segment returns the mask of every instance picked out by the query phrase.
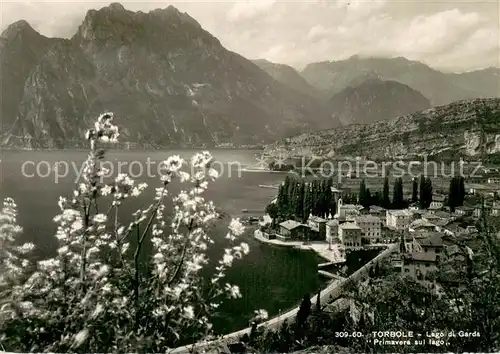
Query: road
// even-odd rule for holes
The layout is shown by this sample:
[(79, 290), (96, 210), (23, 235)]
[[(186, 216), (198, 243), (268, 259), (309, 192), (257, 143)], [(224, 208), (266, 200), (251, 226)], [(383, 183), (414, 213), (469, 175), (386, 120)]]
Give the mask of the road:
[[(357, 271), (342, 281), (334, 281), (326, 288), (321, 291), (320, 296), (320, 303), (328, 303), (338, 298), (346, 286), (353, 282), (357, 282), (368, 275), (370, 269), (375, 263), (385, 259), (398, 249), (398, 243), (394, 243)], [(259, 325), (259, 327), (276, 330), (280, 328), (281, 324), (286, 321), (291, 322), (295, 320), (299, 307), (297, 307), (285, 313), (275, 317)], [(250, 334), (251, 327), (249, 327), (242, 330), (225, 335), (217, 340), (208, 342), (202, 342), (195, 345), (197, 349), (205, 348), (211, 346), (216, 346), (218, 342), (222, 341), (228, 343), (234, 343), (239, 341), (240, 337), (246, 334)], [(182, 354), (192, 352), (193, 344), (172, 349), (169, 353), (174, 354)], [(311, 298), (312, 306), (316, 305), (317, 295)]]

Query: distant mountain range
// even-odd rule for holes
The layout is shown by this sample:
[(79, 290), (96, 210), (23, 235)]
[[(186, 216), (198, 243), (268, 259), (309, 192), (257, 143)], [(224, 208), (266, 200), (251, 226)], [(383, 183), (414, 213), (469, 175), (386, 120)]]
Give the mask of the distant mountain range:
[(333, 116), (341, 121), (342, 125), (355, 124), (369, 124), (381, 120), (387, 120), (426, 109), (431, 107), (430, 101), (419, 92), (413, 89), (408, 86), (395, 81), (386, 81), (374, 78), (362, 82), (356, 86), (351, 86), (346, 88), (332, 97), (329, 102)]
[(305, 93), (314, 97), (321, 99), (327, 99), (328, 97), (325, 93), (308, 83), (301, 75), (297, 70), (290, 66), (283, 64), (273, 63), (267, 60), (263, 59), (257, 59), (252, 61), (275, 79), (280, 82), (300, 92)]
[(99, 10), (90, 10), (72, 39), (48, 38), (38, 33), (25, 21), (19, 21), (9, 26), (2, 34), (0, 40), (0, 107), (0, 146), (14, 148), (49, 148), (82, 147), (84, 133), (96, 115), (104, 111), (113, 111), (122, 130), (122, 140), (150, 147), (216, 146), (231, 143), (237, 146), (269, 143), (282, 138), (352, 123), (371, 123), (378, 120), (387, 120), (433, 106), (446, 104), (458, 100), (500, 96), (500, 69), (493, 68), (462, 74), (445, 74), (420, 63), (401, 58), (370, 58), (352, 57), (344, 61), (311, 63), (300, 73), (292, 67), (263, 60), (251, 61), (225, 48), (193, 18), (171, 6), (146, 13), (126, 11), (121, 4), (114, 3)]
[(117, 117), (117, 123), (122, 126), (122, 140), (147, 144), (151, 147), (172, 146), (212, 146), (229, 142), (236, 144), (250, 144), (263, 143), (305, 131), (339, 125), (332, 118), (324, 102), (278, 82), (250, 61), (224, 48), (217, 39), (203, 29), (194, 19), (172, 7), (147, 13), (126, 11), (119, 3), (101, 9), (89, 11), (72, 39), (50, 39), (39, 34), (25, 21), (15, 22), (2, 35), (0, 54), (2, 81), (1, 137), (3, 147), (46, 148), (80, 147), (85, 130), (101, 111), (113, 111)]
[(348, 86), (355, 86), (368, 79), (375, 78), (400, 82), (418, 91), (428, 98), (433, 106), (444, 105), (455, 101), (478, 98), (485, 98), (500, 97), (500, 68), (490, 68), (461, 74), (443, 73), (419, 62), (400, 57), (396, 58), (366, 58), (354, 56), (346, 60), (314, 63), (306, 66), (300, 74), (312, 85), (324, 91), (330, 97), (340, 92)]
[(500, 98), (459, 101), (406, 115), (390, 120), (378, 121), (371, 124), (353, 124), (336, 128), (298, 135), (292, 138), (284, 139), (266, 147), (266, 153), (272, 156), (287, 155), (292, 157), (307, 156), (318, 156), (335, 158), (358, 157), (374, 160), (400, 160), (419, 159), (424, 156), (431, 156), (437, 159), (451, 159), (455, 161), (461, 158), (478, 161), (500, 160)]

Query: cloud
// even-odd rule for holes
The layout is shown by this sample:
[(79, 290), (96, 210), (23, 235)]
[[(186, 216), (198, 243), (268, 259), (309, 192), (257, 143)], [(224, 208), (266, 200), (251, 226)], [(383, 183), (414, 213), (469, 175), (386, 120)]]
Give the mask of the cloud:
[(275, 4), (275, 0), (254, 0), (252, 1), (244, 1), (235, 3), (227, 15), (227, 18), (229, 22), (245, 21), (252, 20), (264, 13), (270, 10), (273, 5)]
[[(382, 1), (352, 0), (294, 0), (284, 1), (255, 0), (232, 2), (219, 2), (211, 0), (185, 1), (171, 3), (181, 11), (189, 13), (206, 29), (219, 39), (224, 46), (249, 58), (262, 58), (295, 66), (302, 66), (308, 63), (327, 60), (339, 60), (356, 54), (390, 56), (405, 56), (409, 59), (424, 61), (430, 65), (441, 68), (454, 68), (461, 67), (466, 70), (499, 64), (500, 43), (498, 4), (487, 0), (469, 0), (465, 2), (427, 2), (399, 0)], [(3, 2), (1, 28), (23, 17), (44, 35), (69, 37), (73, 35), (88, 9), (105, 6), (110, 3), (80, 2), (68, 0), (53, 2), (19, 0), (15, 2)], [(160, 7), (167, 7), (169, 3), (124, 1), (126, 9), (147, 11)]]

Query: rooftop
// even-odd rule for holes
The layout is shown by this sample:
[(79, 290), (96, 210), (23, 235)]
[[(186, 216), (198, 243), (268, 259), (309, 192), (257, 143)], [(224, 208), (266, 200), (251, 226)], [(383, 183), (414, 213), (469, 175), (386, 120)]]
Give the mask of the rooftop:
[(433, 214), (441, 218), (450, 218), (451, 214), (449, 212), (443, 211), (438, 211)]
[(444, 202), (445, 200), (445, 196), (441, 195), (434, 195), (432, 199), (432, 201), (437, 202)]
[(422, 215), (422, 218), (424, 218), (428, 220), (436, 220), (440, 219), (440, 217), (436, 215), (429, 213), (427, 213)]
[(328, 221), (327, 221), (326, 225), (329, 226), (334, 226), (334, 227), (339, 225), (339, 222), (336, 220), (330, 220)]
[(344, 223), (339, 226), (341, 229), (348, 230), (361, 230), (361, 228), (355, 224), (350, 222), (346, 222), (348, 223)]
[(432, 205), (428, 207), (428, 210), (440, 210), (441, 208), (440, 206)]
[(409, 259), (414, 261), (429, 262), (435, 262), (436, 260), (436, 254), (432, 253), (420, 252), (413, 252), (409, 255)]
[(406, 209), (402, 209), (404, 210), (387, 210), (387, 213), (391, 214), (395, 216), (411, 216), (413, 215), (412, 212)]
[(443, 240), (441, 235), (437, 233), (433, 234), (427, 238), (420, 241), (421, 246), (441, 247), (443, 247)]
[(373, 205), (369, 207), (370, 211), (373, 212), (381, 212), (386, 210), (385, 208), (375, 205)]
[(293, 220), (288, 220), (278, 224), (282, 227), (288, 230), (292, 230), (298, 227), (303, 226), (307, 227), (307, 225), (302, 224)]
[(362, 215), (364, 216), (359, 216), (355, 218), (355, 221), (358, 222), (372, 222), (381, 223), (381, 222), (380, 218), (375, 216), (369, 215)]
[(309, 217), (308, 221), (320, 223), (318, 222), (326, 222), (326, 220), (320, 217), (316, 216), (313, 216)]
[(434, 228), (436, 226), (427, 220), (423, 219), (419, 219), (414, 221), (413, 221), (410, 226), (411, 229), (426, 227), (430, 228)]

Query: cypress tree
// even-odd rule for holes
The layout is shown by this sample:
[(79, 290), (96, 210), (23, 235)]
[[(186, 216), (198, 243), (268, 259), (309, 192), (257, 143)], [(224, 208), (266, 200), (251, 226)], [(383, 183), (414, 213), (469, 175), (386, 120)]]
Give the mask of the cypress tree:
[(384, 182), (383, 190), (382, 195), (382, 203), (384, 208), (388, 208), (390, 207), (389, 188), (389, 181), (388, 177), (385, 177)]
[(366, 184), (364, 179), (363, 178), (360, 182), (359, 193), (359, 197), (358, 195), (359, 201), (359, 203), (364, 206), (365, 206), (367, 202), (366, 193)]
[(304, 207), (302, 222), (305, 223), (311, 213), (312, 203), (312, 195), (311, 184), (309, 184), (305, 185)]
[(298, 188), (297, 197), (297, 199), (295, 211), (296, 216), (301, 220), (305, 219), (304, 218), (304, 211), (305, 193), (306, 189), (305, 187), (305, 183), (302, 179)]
[(420, 209), (425, 209), (426, 207), (426, 181), (424, 176), (422, 175), (421, 174), (419, 182), (420, 188), (419, 187), (420, 192), (419, 199), (419, 205)]
[(418, 201), (418, 180), (417, 178), (413, 178), (412, 181), (412, 202), (415, 203)]
[(404, 204), (403, 183), (402, 178), (397, 178), (394, 183), (393, 198), (393, 203), (392, 201), (393, 208), (398, 209), (402, 208)]
[(298, 329), (303, 329), (307, 323), (307, 319), (311, 313), (311, 303), (309, 294), (305, 294), (301, 303), (299, 309), (297, 313), (297, 325)]
[(363, 206), (366, 208), (373, 204), (373, 198), (372, 196), (369, 188), (367, 188), (366, 191), (366, 202)]

